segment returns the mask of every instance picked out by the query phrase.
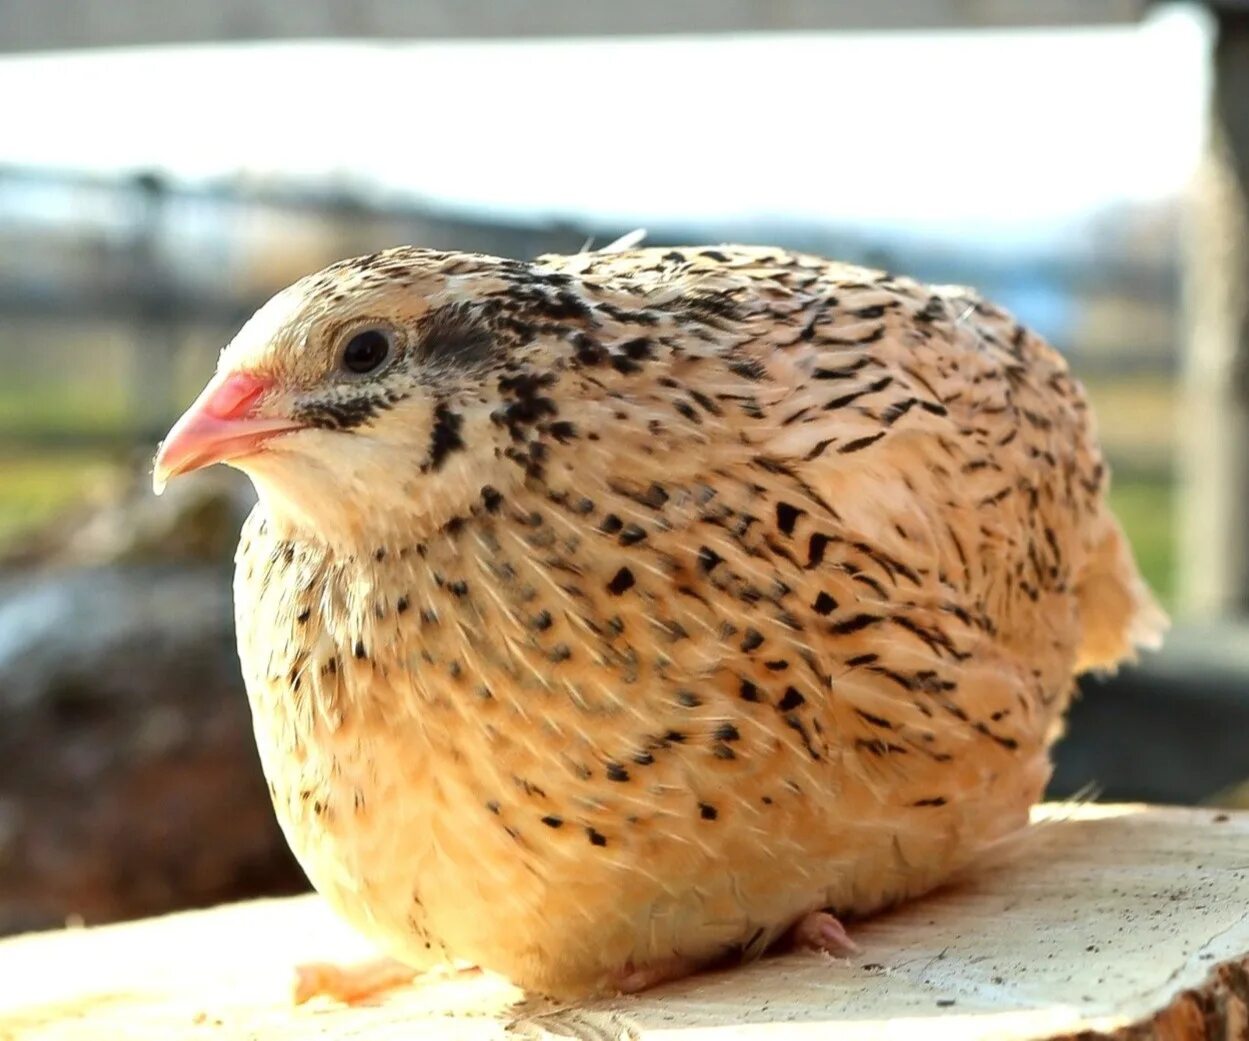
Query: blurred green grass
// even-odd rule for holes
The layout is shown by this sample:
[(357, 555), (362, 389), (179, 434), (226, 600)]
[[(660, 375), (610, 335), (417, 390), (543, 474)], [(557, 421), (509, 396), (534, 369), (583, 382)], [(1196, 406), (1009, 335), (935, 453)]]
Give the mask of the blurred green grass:
[(1126, 470), (1115, 474), (1110, 491), (1110, 502), (1132, 545), (1143, 575), (1166, 609), (1173, 610), (1174, 605), (1176, 554), (1175, 481), (1167, 472), (1137, 473)]
[(0, 544), (14, 536), (36, 527), (85, 497), (93, 487), (116, 478), (121, 469), (114, 455), (97, 451), (77, 450), (0, 452)]
[(0, 430), (22, 438), (35, 438), (46, 435), (92, 437), (125, 435), (131, 426), (124, 396), (111, 391), (104, 393), (86, 383), (67, 381), (63, 384), (35, 383), (30, 385), (0, 389)]

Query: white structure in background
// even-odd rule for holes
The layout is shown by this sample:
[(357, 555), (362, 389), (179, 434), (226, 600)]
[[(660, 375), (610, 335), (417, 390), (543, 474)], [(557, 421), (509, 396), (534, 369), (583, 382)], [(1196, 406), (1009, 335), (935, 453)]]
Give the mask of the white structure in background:
[(764, 31), (957, 29), (990, 26), (1013, 27), (1093, 24), (1136, 20), (1146, 5), (1146, 0), (895, 0), (883, 4), (872, 0), (672, 0), (426, 0), (351, 0), (222, 0), (154, 6), (150, 0), (56, 0), (3, 0), (4, 33), (0, 48), (8, 51), (287, 38), (325, 38), (432, 39), (681, 34)]
[(1202, 617), (1249, 613), (1249, 1), (1237, 0), (1217, 5), (1218, 25), (1211, 104), (1210, 142), (1200, 173), (1193, 186), (1191, 215), (1186, 240), (1185, 308), (1187, 324), (1181, 458), (1179, 605), (1187, 614)]

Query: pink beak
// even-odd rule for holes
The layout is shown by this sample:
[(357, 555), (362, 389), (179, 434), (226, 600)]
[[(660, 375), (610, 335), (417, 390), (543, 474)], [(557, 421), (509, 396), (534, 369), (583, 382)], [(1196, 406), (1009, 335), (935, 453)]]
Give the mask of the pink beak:
[(159, 495), (169, 479), (216, 463), (239, 458), (256, 452), (269, 440), (281, 434), (300, 428), (301, 424), (289, 419), (261, 417), (254, 414), (257, 402), (272, 386), (272, 382), (248, 373), (238, 372), (215, 376), (172, 428), (160, 446), (155, 461), (153, 480), (154, 491)]

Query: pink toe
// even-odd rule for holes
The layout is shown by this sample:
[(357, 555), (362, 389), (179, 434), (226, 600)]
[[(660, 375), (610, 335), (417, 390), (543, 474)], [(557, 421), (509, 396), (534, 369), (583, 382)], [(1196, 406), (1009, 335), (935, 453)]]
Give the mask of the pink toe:
[(859, 948), (849, 936), (841, 922), (833, 915), (823, 911), (809, 913), (793, 927), (791, 935), (794, 946), (818, 950), (839, 956), (843, 956), (857, 952)]
[(682, 978), (699, 970), (698, 963), (686, 958), (673, 957), (638, 967), (629, 964), (612, 978), (611, 986), (621, 994), (634, 994), (666, 982)]

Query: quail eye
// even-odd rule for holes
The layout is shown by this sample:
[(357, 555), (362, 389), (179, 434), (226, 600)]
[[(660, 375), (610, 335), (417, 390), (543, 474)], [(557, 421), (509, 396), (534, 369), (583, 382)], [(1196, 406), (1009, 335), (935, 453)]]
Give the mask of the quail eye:
[(381, 329), (370, 328), (359, 331), (350, 338), (343, 349), (341, 363), (343, 368), (353, 374), (365, 374), (375, 371), (387, 360), (391, 352), (391, 337)]

